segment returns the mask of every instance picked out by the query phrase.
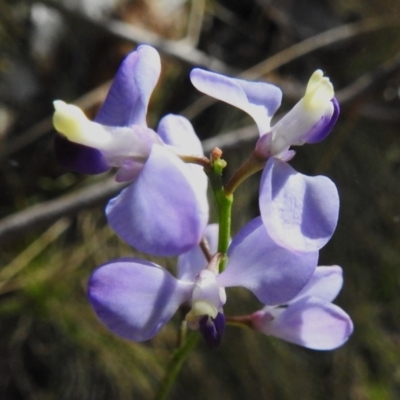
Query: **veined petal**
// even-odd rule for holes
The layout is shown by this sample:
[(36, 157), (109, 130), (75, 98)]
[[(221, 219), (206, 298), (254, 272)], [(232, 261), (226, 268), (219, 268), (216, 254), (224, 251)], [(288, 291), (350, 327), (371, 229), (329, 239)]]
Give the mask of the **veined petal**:
[(166, 270), (152, 263), (137, 259), (122, 259), (107, 263), (94, 271), (88, 283), (88, 296), (91, 304), (97, 315), (106, 326), (114, 333), (126, 339), (137, 341), (147, 340), (154, 336), (173, 315), (181, 304), (190, 299), (194, 284), (177, 280)]
[(109, 223), (116, 233), (135, 248), (146, 253), (159, 256), (172, 256), (184, 253), (200, 243), (200, 240), (208, 221), (208, 205), (207, 196), (204, 190), (200, 190), (193, 180), (193, 175), (189, 167), (175, 155), (167, 149), (158, 145), (153, 145), (150, 155), (137, 179), (117, 196), (108, 203), (106, 213)]
[(282, 339), (311, 349), (320, 350), (330, 350), (338, 347), (345, 343), (353, 331), (353, 325), (349, 316), (342, 309), (326, 300), (313, 297), (303, 297), (274, 316), (263, 310), (253, 314), (253, 319), (254, 327), (267, 335), (271, 335)]
[(242, 286), (252, 291), (262, 303), (270, 305), (282, 304), (294, 298), (310, 279), (316, 267), (318, 258), (318, 252), (312, 252), (304, 253), (291, 251), (278, 245), (268, 234), (259, 216), (242, 228), (232, 241), (228, 253), (228, 263), (226, 269), (217, 277), (217, 281), (222, 287)]
[(146, 126), (146, 116), (149, 99), (152, 92), (158, 80), (161, 68), (160, 58), (158, 52), (150, 46), (146, 45), (140, 45), (138, 49), (127, 56), (122, 63), (118, 71), (105, 101), (95, 119), (95, 121), (101, 124), (111, 126), (122, 126), (139, 125)]
[[(177, 277), (182, 280), (189, 281), (194, 281), (197, 275), (206, 267), (208, 263), (200, 246), (196, 246), (188, 252), (183, 254), (178, 257), (177, 272)], [(209, 224), (206, 228), (204, 235), (207, 242), (209, 246), (211, 255), (213, 255), (217, 252), (218, 240), (218, 234), (219, 228), (218, 224)]]
[(286, 163), (276, 158), (270, 158), (265, 167), (261, 178), (259, 202), (262, 220), (268, 233), (275, 242), (282, 246), (295, 251), (316, 251), (323, 247), (332, 236), (337, 224), (339, 208), (339, 198), (335, 184), (329, 178), (322, 176), (310, 177), (299, 173)]
[(296, 295), (295, 299), (291, 300), (289, 304), (304, 296), (310, 296), (319, 298), (328, 301), (332, 301), (336, 298), (342, 287), (343, 283), (343, 277), (342, 268), (338, 266), (318, 266), (314, 272), (311, 278), (304, 288)]
[(261, 135), (270, 130), (270, 122), (273, 115), (279, 107), (281, 102), (282, 94), (281, 90), (277, 86), (262, 82), (250, 82), (243, 80), (232, 78), (223, 75), (196, 68), (192, 70), (190, 75), (192, 83), (198, 90), (210, 96), (234, 106), (246, 112), (255, 120)]
[(107, 161), (104, 156), (99, 150), (89, 147), (68, 141), (68, 139), (61, 135), (56, 135), (54, 139), (54, 149), (57, 160), (61, 166), (69, 170), (85, 174), (99, 174), (109, 170), (111, 166)]

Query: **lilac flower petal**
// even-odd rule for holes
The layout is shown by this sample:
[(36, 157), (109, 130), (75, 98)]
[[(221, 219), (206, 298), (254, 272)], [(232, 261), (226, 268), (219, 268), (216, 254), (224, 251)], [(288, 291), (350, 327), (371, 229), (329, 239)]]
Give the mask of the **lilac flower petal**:
[[(162, 118), (157, 129), (157, 133), (162, 138), (163, 142), (176, 148), (178, 154), (182, 154), (200, 156), (204, 155), (201, 143), (195, 132), (191, 123), (185, 118), (181, 116), (169, 114)], [(202, 166), (194, 164), (188, 164), (194, 175), (193, 180), (198, 185), (200, 190), (207, 190), (208, 181)]]
[(209, 348), (216, 348), (220, 345), (223, 333), (225, 329), (225, 317), (222, 313), (218, 312), (217, 316), (213, 319), (211, 316), (207, 315), (201, 318), (199, 322), (199, 330), (204, 338), (206, 343)]
[(139, 125), (146, 126), (146, 116), (149, 99), (152, 92), (159, 78), (161, 67), (159, 55), (155, 49), (150, 46), (142, 45), (136, 51), (129, 54), (122, 63), (118, 71), (104, 103), (96, 117), (95, 121), (104, 125), (113, 126), (122, 126)]
[(154, 336), (173, 315), (181, 304), (190, 299), (194, 283), (178, 281), (166, 270), (152, 263), (137, 259), (121, 259), (106, 264), (94, 271), (88, 283), (88, 294), (90, 302), (96, 313), (103, 323), (114, 333), (123, 338), (135, 341), (142, 341), (147, 340)]
[(116, 167), (120, 167), (127, 160), (132, 160), (143, 164), (148, 158), (154, 144), (164, 145), (159, 136), (151, 129), (144, 126), (136, 125), (128, 127), (107, 127), (108, 130), (112, 139), (106, 144), (98, 147), (109, 163)]
[(223, 75), (196, 68), (192, 70), (190, 75), (192, 83), (198, 90), (210, 96), (232, 105), (248, 113), (255, 121), (261, 135), (269, 131), (271, 118), (281, 104), (282, 94), (281, 90), (277, 86), (262, 82), (250, 82), (243, 80), (232, 78)]
[[(177, 275), (178, 279), (186, 281), (194, 281), (196, 277), (207, 265), (207, 261), (202, 250), (201, 250), (200, 246), (196, 246), (188, 252), (183, 254), (178, 257), (177, 271)], [(211, 224), (207, 226), (204, 234), (209, 246), (211, 255), (213, 255), (217, 252), (218, 240), (218, 234), (219, 228), (218, 224)]]
[(69, 170), (86, 174), (99, 174), (109, 170), (111, 167), (101, 152), (96, 149), (75, 143), (71, 142), (62, 135), (56, 134), (54, 141), (54, 148), (57, 160), (61, 166)]
[(115, 176), (116, 183), (117, 182), (124, 182), (131, 181), (137, 178), (138, 175), (141, 171), (143, 167), (143, 163), (137, 162), (128, 159), (123, 161), (118, 170)]
[(189, 120), (181, 116), (172, 114), (168, 114), (161, 119), (157, 129), (157, 132), (165, 144), (171, 145), (182, 150), (186, 154), (202, 156), (204, 154), (201, 143), (193, 128), (193, 127)]
[(293, 343), (312, 349), (319, 350), (330, 350), (338, 347), (347, 341), (353, 330), (353, 325), (351, 319), (342, 309), (326, 300), (310, 297), (304, 297), (292, 304), (281, 312), (271, 321), (267, 314), (265, 320), (261, 319), (257, 322), (259, 330), (268, 335), (272, 335), (287, 341)]
[(336, 123), (340, 113), (340, 107), (338, 102), (335, 96), (331, 101), (333, 105), (334, 110), (332, 115), (329, 119), (323, 116), (317, 125), (313, 127), (311, 131), (308, 135), (307, 143), (317, 143), (325, 139), (329, 134), (333, 127)]
[(270, 305), (282, 304), (292, 299), (305, 285), (311, 277), (316, 267), (318, 258), (318, 252), (303, 253), (299, 252), (292, 252), (276, 244), (268, 234), (259, 216), (246, 225), (234, 238), (228, 252), (228, 264), (224, 272), (217, 276), (218, 283), (223, 287), (236, 286), (242, 286), (252, 291), (262, 303)]
[(326, 300), (327, 301), (332, 301), (336, 298), (342, 287), (343, 283), (343, 277), (342, 268), (338, 266), (320, 266), (316, 268), (316, 269), (310, 280), (304, 288), (296, 296), (296, 298), (289, 302), (289, 304), (304, 296), (311, 296)]
[(329, 178), (322, 176), (310, 177), (299, 173), (286, 163), (276, 158), (270, 158), (264, 169), (261, 180), (259, 201), (261, 214), (265, 227), (272, 239), (281, 246), (297, 251), (316, 251), (325, 245), (332, 236), (337, 224), (339, 208), (339, 198), (335, 184)]
[(146, 253), (158, 256), (172, 256), (181, 254), (188, 251), (199, 243), (207, 223), (208, 217), (208, 205), (206, 191), (198, 189), (189, 168), (175, 155), (167, 149), (158, 145), (154, 145), (149, 157), (137, 179), (107, 204), (106, 213), (109, 223), (116, 233), (135, 248)]

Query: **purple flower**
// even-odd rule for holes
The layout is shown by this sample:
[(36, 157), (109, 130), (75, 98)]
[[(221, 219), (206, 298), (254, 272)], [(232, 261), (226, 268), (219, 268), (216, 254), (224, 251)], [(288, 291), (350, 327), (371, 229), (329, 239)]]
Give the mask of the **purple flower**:
[(87, 173), (101, 173), (113, 167), (117, 167), (116, 181), (134, 181), (119, 195), (110, 201), (106, 210), (108, 221), (113, 229), (126, 241), (140, 251), (159, 256), (171, 256), (181, 254), (198, 244), (208, 221), (207, 180), (201, 166), (185, 164), (177, 155), (182, 154), (202, 156), (203, 152), (200, 142), (188, 120), (181, 116), (167, 115), (160, 121), (157, 133), (146, 126), (146, 116), (149, 99), (160, 75), (160, 59), (156, 50), (149, 46), (143, 45), (127, 56), (119, 69), (105, 101), (94, 121), (89, 121), (80, 109), (59, 100), (55, 101), (54, 126), (61, 134), (56, 137), (56, 152), (61, 164), (76, 171)]
[(192, 83), (198, 90), (241, 109), (253, 117), (258, 127), (260, 135), (254, 154), (259, 158), (267, 160), (261, 180), (259, 201), (262, 220), (270, 237), (280, 245), (295, 251), (317, 251), (326, 244), (333, 234), (337, 223), (339, 208), (339, 199), (336, 187), (332, 181), (323, 176), (309, 177), (297, 172), (286, 163), (294, 154), (289, 146), (317, 142), (325, 138), (331, 130), (339, 115), (339, 107), (334, 95), (333, 87), (328, 78), (324, 77), (319, 69), (311, 76), (304, 97), (279, 121), (271, 128), (270, 123), (272, 117), (280, 105), (282, 93), (276, 86), (262, 82), (249, 82), (194, 68), (191, 74)]
[[(208, 265), (204, 256), (195, 248), (179, 257), (177, 278), (156, 264), (137, 259), (122, 259), (109, 262), (94, 271), (89, 281), (88, 290), (89, 299), (97, 315), (108, 328), (116, 334), (124, 338), (136, 341), (143, 341), (152, 338), (184, 303), (190, 307), (186, 320), (189, 328), (200, 330), (210, 347), (214, 347), (219, 344), (224, 327), (224, 318), (222, 308), (226, 300), (225, 287), (242, 286), (252, 291), (263, 304), (274, 305), (281, 304), (290, 300), (300, 291), (309, 280), (315, 269), (318, 257), (318, 252), (299, 253), (290, 251), (277, 245), (269, 236), (264, 227), (260, 218), (256, 218), (244, 227), (233, 240), (228, 253), (229, 259), (226, 269), (221, 274), (217, 274), (218, 254), (214, 257)], [(212, 252), (216, 249), (217, 237), (217, 228), (213, 224), (205, 231)]]
[[(159, 78), (161, 67), (159, 55), (156, 50), (149, 46), (140, 46), (136, 51), (129, 54), (122, 63), (118, 71), (104, 103), (94, 121), (89, 121), (80, 109), (73, 105), (67, 104), (59, 100), (54, 102), (55, 110), (53, 120), (56, 130), (63, 135), (57, 135), (55, 146), (56, 154), (60, 163), (70, 169), (84, 173), (101, 173), (113, 167), (117, 167), (123, 170), (130, 170), (131, 181), (149, 155), (153, 143), (163, 143), (155, 132), (147, 128), (146, 121), (147, 108), (151, 94)], [(124, 165), (125, 160), (131, 160), (130, 166)]]
[(317, 267), (312, 277), (306, 286), (290, 301), (278, 306), (268, 306), (251, 315), (251, 323), (254, 328), (266, 334), (315, 350), (330, 350), (338, 347), (347, 341), (353, 330), (353, 324), (349, 316), (339, 307), (331, 303), (335, 299), (341, 288), (343, 281), (341, 268), (337, 266)]
[(266, 158), (270, 156), (278, 156), (286, 159), (286, 153), (291, 145), (301, 145), (305, 143), (315, 143), (321, 141), (329, 134), (339, 115), (339, 106), (334, 96), (333, 87), (328, 78), (323, 76), (322, 70), (318, 70), (313, 73), (308, 83), (304, 97), (294, 106), (292, 110), (272, 127), (270, 125), (272, 117), (281, 104), (282, 93), (280, 89), (273, 85), (263, 82), (252, 82), (228, 77), (201, 69), (193, 69), (191, 73), (191, 81), (198, 90), (208, 95), (232, 105), (248, 113), (255, 121), (259, 129), (260, 139), (256, 148), (259, 154)]

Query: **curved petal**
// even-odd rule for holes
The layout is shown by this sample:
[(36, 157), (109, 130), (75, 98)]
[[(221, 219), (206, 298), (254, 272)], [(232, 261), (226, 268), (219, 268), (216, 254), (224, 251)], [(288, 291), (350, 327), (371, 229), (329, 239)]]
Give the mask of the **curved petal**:
[(263, 82), (250, 82), (243, 80), (232, 78), (223, 75), (196, 68), (191, 71), (190, 77), (193, 85), (200, 91), (210, 96), (239, 108), (249, 114), (255, 121), (261, 135), (269, 131), (271, 118), (281, 104), (282, 94), (281, 90), (274, 85)]
[(159, 54), (155, 49), (147, 45), (140, 45), (136, 51), (129, 54), (122, 63), (116, 75), (105, 101), (95, 119), (95, 121), (104, 125), (113, 126), (122, 126), (139, 125), (146, 126), (146, 116), (149, 99), (152, 92), (159, 78), (161, 67)]
[(252, 291), (262, 303), (272, 305), (285, 303), (295, 297), (310, 279), (316, 267), (318, 258), (318, 252), (303, 253), (299, 252), (292, 252), (276, 244), (269, 236), (259, 216), (246, 225), (234, 238), (228, 252), (228, 263), (224, 272), (217, 276), (217, 280), (220, 285), (225, 287), (234, 286), (243, 286)]
[[(196, 277), (208, 264), (203, 252), (200, 247), (201, 246), (196, 246), (188, 252), (183, 254), (178, 257), (177, 270), (177, 277), (182, 280), (189, 281), (194, 281)], [(217, 251), (218, 242), (218, 238), (219, 224), (209, 224), (206, 228), (204, 235), (207, 241), (210, 251), (211, 255), (214, 255)]]
[(325, 139), (329, 134), (333, 127), (336, 123), (338, 119), (340, 112), (340, 107), (338, 101), (334, 96), (331, 101), (333, 105), (333, 114), (329, 117), (323, 116), (318, 124), (314, 126), (307, 136), (307, 143), (317, 143)]
[(312, 297), (304, 297), (292, 304), (272, 319), (268, 313), (262, 315), (263, 311), (253, 314), (253, 319), (255, 328), (268, 335), (272, 335), (287, 341), (293, 343), (312, 349), (319, 350), (330, 350), (339, 347), (347, 341), (353, 330), (353, 324), (349, 316), (340, 308), (325, 300)]
[[(181, 153), (191, 155), (203, 156), (203, 151), (201, 143), (188, 119), (177, 115), (169, 114), (162, 118), (158, 126), (157, 131), (163, 142), (178, 149), (178, 153)], [(188, 163), (188, 165), (196, 176), (193, 179), (203, 190), (207, 190), (208, 181), (202, 166)]]
[(326, 300), (327, 301), (332, 301), (336, 298), (342, 287), (343, 283), (343, 277), (342, 268), (338, 266), (320, 266), (316, 268), (310, 280), (302, 290), (297, 294), (296, 298), (289, 302), (289, 304), (292, 303), (301, 297), (310, 296)]
[(168, 114), (161, 119), (158, 126), (157, 131), (163, 142), (167, 144), (183, 150), (186, 154), (197, 155), (204, 155), (200, 140), (196, 134), (192, 125), (188, 119), (182, 116), (172, 114)]
[(116, 233), (135, 248), (146, 253), (159, 256), (172, 256), (181, 254), (188, 251), (193, 247), (199, 244), (208, 220), (208, 204), (206, 192), (199, 189), (189, 168), (175, 155), (167, 149), (158, 145), (154, 145), (149, 157), (137, 179), (107, 204), (106, 213), (109, 223)]
[(266, 229), (273, 240), (280, 245), (289, 249), (297, 251), (316, 251), (323, 247), (332, 236), (337, 224), (339, 208), (339, 196), (335, 185), (329, 178), (322, 176), (310, 177), (299, 173), (286, 163), (276, 158), (270, 158), (267, 163), (261, 178), (259, 202), (262, 219)]
[(152, 263), (137, 259), (121, 259), (107, 263), (94, 271), (88, 283), (88, 296), (91, 304), (97, 315), (106, 326), (114, 333), (123, 338), (135, 341), (142, 341), (147, 340), (154, 336), (173, 315), (181, 304), (190, 299), (194, 284), (177, 280), (166, 270)]
[(109, 170), (111, 167), (105, 158), (99, 150), (79, 144), (71, 142), (62, 135), (56, 134), (54, 141), (54, 150), (58, 163), (63, 167), (69, 170), (86, 174), (99, 174)]

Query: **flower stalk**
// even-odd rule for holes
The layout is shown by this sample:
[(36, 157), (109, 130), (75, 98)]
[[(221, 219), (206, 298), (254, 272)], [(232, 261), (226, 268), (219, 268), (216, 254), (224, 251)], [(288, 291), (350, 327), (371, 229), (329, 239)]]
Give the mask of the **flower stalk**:
[(225, 195), (228, 196), (232, 195), (239, 185), (249, 177), (257, 172), (262, 170), (264, 167), (267, 159), (260, 158), (256, 156), (253, 152), (249, 157), (234, 174), (231, 178), (227, 184), (225, 188)]
[(186, 335), (184, 340), (180, 347), (176, 349), (172, 355), (170, 360), (166, 369), (166, 373), (163, 379), (158, 386), (157, 392), (153, 400), (165, 400), (167, 399), (181, 369), (184, 363), (193, 349), (194, 349), (198, 342), (199, 338), (199, 334), (195, 331), (191, 331)]
[(227, 194), (223, 185), (222, 178), (223, 169), (227, 166), (225, 160), (221, 159), (222, 153), (220, 149), (216, 148), (212, 150), (211, 159), (212, 168), (208, 174), (213, 192), (215, 197), (218, 211), (219, 234), (218, 239), (218, 252), (222, 254), (221, 260), (219, 266), (219, 273), (223, 272), (227, 263), (227, 253), (229, 246), (231, 235), (231, 215), (233, 200), (233, 194)]

